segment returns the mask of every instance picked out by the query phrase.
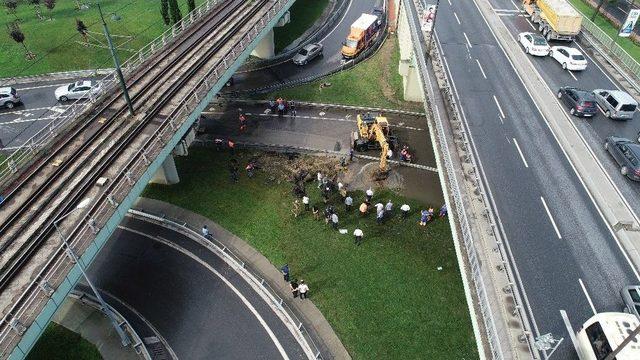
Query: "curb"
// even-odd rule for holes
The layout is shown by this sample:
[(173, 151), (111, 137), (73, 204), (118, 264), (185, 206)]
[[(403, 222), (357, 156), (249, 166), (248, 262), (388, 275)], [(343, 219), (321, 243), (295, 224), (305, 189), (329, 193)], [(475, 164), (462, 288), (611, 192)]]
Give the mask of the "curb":
[(114, 69), (107, 68), (105, 69), (83, 70), (60, 72), (19, 77), (1, 78), (0, 83), (2, 85), (11, 85), (29, 83), (43, 81), (48, 81), (65, 79), (83, 77), (91, 77), (101, 75), (107, 75), (113, 72)]
[[(426, 116), (425, 113), (393, 109), (379, 108), (360, 106), (335, 104), (300, 101), (293, 99), (297, 105), (330, 109), (330, 108), (337, 109), (354, 110), (376, 112), (388, 113), (404, 115), (417, 116)], [(240, 99), (236, 99), (224, 98), (228, 103), (232, 103), (236, 102), (254, 105), (260, 105), (265, 104), (265, 100)]]

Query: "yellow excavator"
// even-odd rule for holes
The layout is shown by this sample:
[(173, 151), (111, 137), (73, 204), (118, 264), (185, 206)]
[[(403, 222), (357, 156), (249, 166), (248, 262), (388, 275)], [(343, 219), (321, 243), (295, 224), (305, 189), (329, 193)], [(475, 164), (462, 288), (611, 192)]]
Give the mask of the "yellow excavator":
[(397, 147), (398, 141), (396, 137), (391, 135), (391, 132), (387, 118), (383, 116), (374, 116), (369, 113), (357, 115), (357, 130), (353, 132), (351, 136), (354, 151), (363, 152), (372, 149), (377, 149), (381, 150), (379, 168), (380, 173), (388, 173), (387, 158), (389, 148), (394, 152)]

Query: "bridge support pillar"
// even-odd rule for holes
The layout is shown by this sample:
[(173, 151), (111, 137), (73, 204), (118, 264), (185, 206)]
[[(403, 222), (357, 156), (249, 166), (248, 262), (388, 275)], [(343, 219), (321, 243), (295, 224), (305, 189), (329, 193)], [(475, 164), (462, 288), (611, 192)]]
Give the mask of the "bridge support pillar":
[(151, 183), (170, 185), (179, 183), (180, 179), (177, 170), (173, 156), (169, 155), (164, 161), (152, 179)]
[[(398, 71), (403, 79), (404, 101), (410, 101), (420, 102), (424, 101), (417, 67), (413, 51), (414, 51), (408, 20), (405, 11), (399, 11), (397, 22), (397, 31), (400, 54), (400, 59)], [(401, 3), (398, 3), (398, 8), (405, 5)]]
[(274, 39), (274, 33), (271, 29), (257, 45), (255, 49), (253, 50), (252, 55), (263, 59), (268, 59), (272, 58), (275, 54)]

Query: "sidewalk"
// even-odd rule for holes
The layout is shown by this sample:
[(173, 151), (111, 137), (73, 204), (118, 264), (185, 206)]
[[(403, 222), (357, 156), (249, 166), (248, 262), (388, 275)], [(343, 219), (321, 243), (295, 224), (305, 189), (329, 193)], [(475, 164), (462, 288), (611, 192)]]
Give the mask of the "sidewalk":
[(76, 332), (96, 346), (103, 358), (107, 360), (111, 359), (118, 360), (139, 360), (140, 358), (132, 346), (123, 347), (120, 342), (120, 338), (113, 328), (108, 318), (101, 312), (92, 306), (83, 304), (80, 300), (68, 296), (52, 320), (72, 331)]
[(212, 236), (222, 243), (259, 273), (296, 313), (304, 323), (311, 336), (320, 341), (320, 349), (323, 359), (351, 359), (351, 357), (323, 315), (313, 303), (313, 297), (308, 301), (293, 301), (288, 285), (283, 280), (282, 275), (276, 266), (270, 263), (268, 259), (249, 245), (244, 241), (205, 217), (162, 201), (140, 197), (136, 202), (133, 208), (187, 223), (196, 229), (206, 224)]

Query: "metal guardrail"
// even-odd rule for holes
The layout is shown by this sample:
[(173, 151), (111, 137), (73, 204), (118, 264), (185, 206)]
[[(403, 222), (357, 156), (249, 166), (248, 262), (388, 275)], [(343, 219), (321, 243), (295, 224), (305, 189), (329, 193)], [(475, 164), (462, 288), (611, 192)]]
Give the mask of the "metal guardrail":
[[(481, 314), (492, 358), (501, 360), (505, 358), (503, 347), (507, 344), (501, 344), (495, 320), (492, 311), (481, 269), (481, 264), (476, 250), (474, 237), (466, 211), (466, 207), (461, 195), (462, 186), (458, 181), (455, 168), (449, 152), (450, 148), (445, 129), (442, 123), (434, 119), (436, 139), (437, 138), (445, 167), (445, 174), (448, 180), (448, 188), (453, 199), (454, 209), (460, 228), (460, 233), (471, 269), (471, 273), (478, 302), (477, 305)], [(434, 106), (428, 96), (428, 89), (429, 79), (424, 76), (429, 71), (425, 52), (420, 41), (423, 37), (414, 19), (418, 19), (417, 10), (425, 11), (420, 0), (405, 2), (409, 18), (408, 22), (414, 43), (414, 54), (417, 63), (420, 68), (419, 75), (424, 88), (425, 100), (425, 112), (429, 114)], [(512, 286), (517, 313), (523, 325), (525, 334), (531, 333), (527, 328), (526, 314), (521, 313), (522, 306), (519, 305), (519, 295), (517, 287)], [(475, 176), (474, 180), (479, 188), (483, 189), (482, 183), (478, 177), (478, 167), (472, 153), (466, 160), (473, 166)], [(447, 95), (454, 111), (458, 109), (450, 85), (443, 95)], [(437, 47), (433, 43), (430, 48), (436, 60), (441, 58)], [(504, 263), (508, 265), (502, 244), (497, 245)], [(463, 141), (466, 147), (470, 149), (470, 143), (465, 132), (461, 130)], [(509, 272), (508, 266), (505, 266), (505, 272), (513, 284), (513, 278)], [(487, 205), (486, 192), (482, 191), (483, 201)], [(536, 358), (531, 350), (531, 346), (529, 343), (529, 351), (532, 358)], [(448, 85), (448, 80), (445, 75), (444, 80)], [(530, 335), (525, 339), (530, 342)]]
[[(120, 85), (115, 70), (99, 80), (100, 87), (97, 93), (91, 93), (89, 100), (76, 100), (61, 113), (57, 114), (49, 123), (47, 127), (40, 130), (16, 149), (4, 160), (0, 164), (0, 184), (17, 172), (33, 158), (39, 150), (50, 144), (54, 138), (63, 134), (65, 129), (71, 125), (77, 119), (81, 118), (92, 110), (94, 104), (105, 99), (107, 95)], [(128, 58), (121, 66), (125, 77), (134, 72), (140, 65), (169, 44), (191, 25), (202, 17), (213, 7), (224, 0), (207, 0), (162, 34)]]
[(155, 221), (166, 227), (172, 228), (179, 232), (186, 232), (185, 235), (196, 238), (200, 244), (213, 250), (224, 255), (227, 259), (236, 264), (236, 268), (243, 270), (245, 280), (250, 281), (259, 286), (271, 299), (274, 304), (287, 315), (291, 323), (300, 333), (302, 337), (314, 354), (314, 359), (323, 360), (319, 348), (309, 333), (304, 324), (286, 302), (278, 294), (265, 279), (261, 276), (259, 272), (253, 269), (239, 256), (234, 253), (224, 244), (215, 238), (202, 236), (198, 229), (194, 229), (190, 224), (175, 219), (171, 219), (161, 214), (153, 214), (147, 211), (134, 209), (130, 209), (129, 213), (135, 217), (142, 218), (146, 221), (150, 219)]
[[(219, 61), (202, 80), (201, 84), (184, 97), (177, 108), (159, 124), (158, 128), (132, 156), (121, 171), (115, 175), (101, 195), (94, 199), (94, 203), (82, 218), (68, 241), (70, 247), (76, 254), (83, 254), (85, 249), (93, 244), (96, 236), (117, 210), (118, 205), (125, 199), (138, 180), (143, 176), (151, 162), (157, 158), (178, 129), (184, 124), (191, 113), (206, 96), (213, 85), (221, 81), (224, 74), (232, 66), (234, 61), (257, 37), (268, 24), (290, 0), (272, 0), (270, 8), (262, 10), (264, 14), (256, 24), (242, 36), (226, 54), (222, 54)], [(20, 296), (15, 296), (15, 304), (0, 321), (0, 358), (6, 358), (49, 300), (55, 288), (64, 281), (74, 265), (67, 257), (65, 248), (62, 244), (52, 252), (49, 259), (38, 273), (33, 275), (33, 279)]]
[[(132, 340), (132, 345), (135, 351), (142, 359), (151, 360), (152, 358), (142, 340), (135, 330), (130, 324), (125, 317), (121, 315), (118, 311), (111, 306), (107, 305), (112, 313), (114, 314), (119, 325), (128, 335)], [(104, 312), (101, 305), (95, 297), (95, 296), (79, 290), (73, 290), (69, 296), (79, 300), (84, 304), (86, 304)]]

